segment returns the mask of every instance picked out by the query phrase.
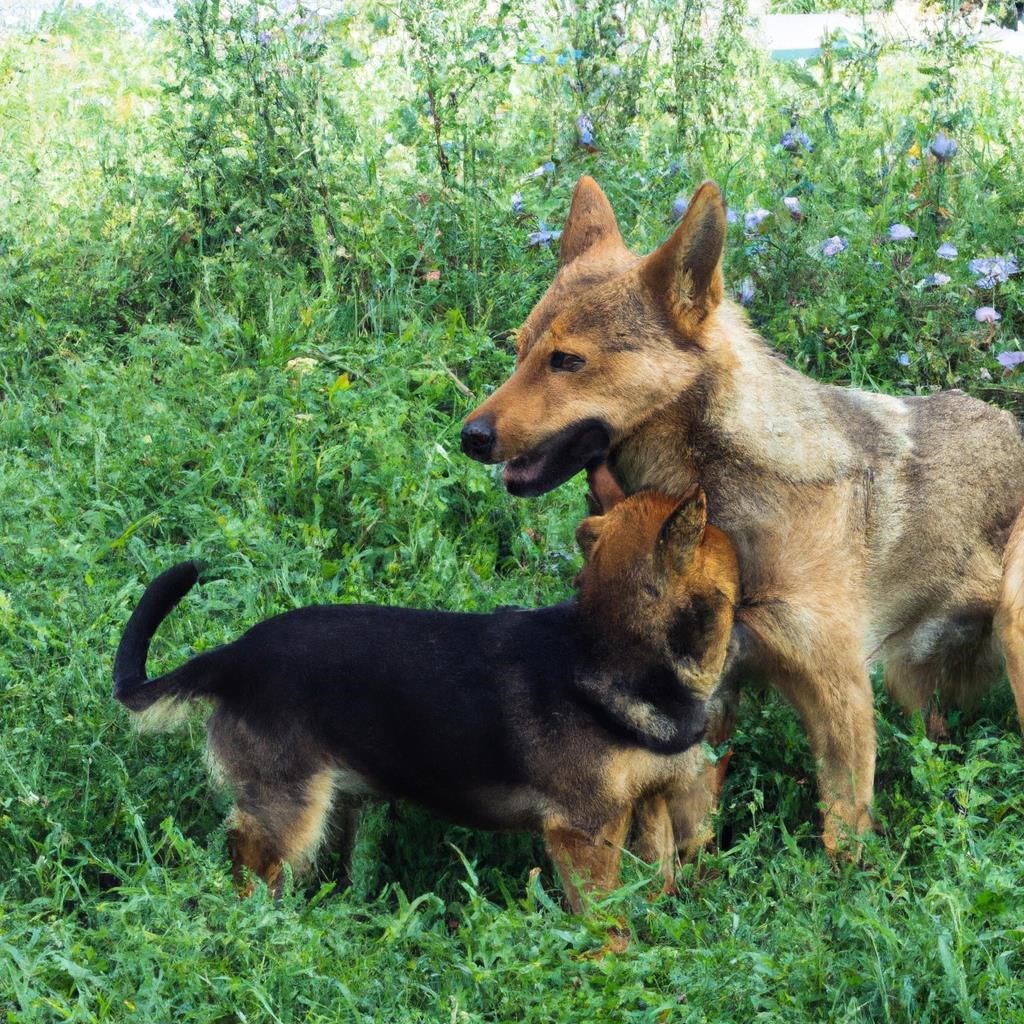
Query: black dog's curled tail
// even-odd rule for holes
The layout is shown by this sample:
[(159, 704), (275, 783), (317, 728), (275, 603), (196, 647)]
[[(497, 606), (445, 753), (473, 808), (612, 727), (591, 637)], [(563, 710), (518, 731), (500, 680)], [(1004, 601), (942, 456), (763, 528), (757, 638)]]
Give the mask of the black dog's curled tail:
[(146, 676), (146, 662), (151, 640), (158, 627), (196, 583), (203, 566), (198, 561), (187, 561), (164, 571), (149, 584), (125, 627), (115, 658), (113, 697), (134, 712), (144, 711), (163, 698), (186, 699), (196, 690), (195, 673), (187, 671), (192, 661), (151, 682)]

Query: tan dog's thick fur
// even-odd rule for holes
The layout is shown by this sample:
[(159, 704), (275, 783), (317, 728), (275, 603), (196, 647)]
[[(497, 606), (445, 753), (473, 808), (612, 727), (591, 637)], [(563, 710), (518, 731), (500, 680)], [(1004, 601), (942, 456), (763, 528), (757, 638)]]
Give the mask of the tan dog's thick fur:
[(669, 804), (686, 797), (685, 788), (706, 769), (700, 742), (728, 650), (740, 580), (735, 554), (725, 536), (707, 523), (706, 497), (697, 487), (681, 500), (645, 491), (582, 523), (578, 536), (587, 555), (575, 602), (531, 611), (508, 609), (477, 615), (351, 605), (304, 607), (262, 622), (230, 644), (204, 652), (158, 679), (146, 679), (145, 662), (153, 632), (198, 579), (194, 562), (173, 567), (150, 584), (126, 627), (115, 662), (115, 697), (139, 715), (162, 705), (205, 699), (214, 704), (208, 725), (209, 758), (236, 796), (228, 827), (231, 855), (241, 883), (247, 870), (277, 888), (284, 862), (299, 871), (311, 861), (334, 803), (370, 795), (410, 799), (466, 825), (541, 831), (574, 910), (582, 906), (577, 884), (606, 890), (617, 883), (621, 851), (637, 806), (633, 835), (640, 855), (659, 864), (670, 886), (676, 857)]
[(625, 247), (607, 198), (589, 177), (577, 185), (562, 239), (559, 273), (520, 331), (517, 368), (511, 378), (466, 419), (463, 448), (480, 461), (505, 462), (505, 485), (516, 495), (538, 495), (605, 458), (626, 492), (649, 488), (680, 495), (698, 479), (707, 491), (711, 520), (728, 533), (740, 556), (743, 599), (737, 618), (744, 640), (744, 669), (779, 688), (803, 719), (818, 766), (826, 846), (832, 851), (843, 834), (869, 828), (874, 777), (875, 735), (869, 667), (882, 661), (887, 687), (906, 708), (930, 713), (930, 727), (941, 730), (946, 707), (966, 704), (1001, 674), (1003, 659), (1024, 721), (1024, 523), (1014, 525), (1024, 504), (1024, 436), (1013, 416), (958, 392), (903, 398), (819, 384), (785, 365), (751, 329), (742, 310), (724, 297), (721, 261), (726, 231), (724, 202), (713, 182), (699, 188), (675, 234), (650, 256), (638, 257)]

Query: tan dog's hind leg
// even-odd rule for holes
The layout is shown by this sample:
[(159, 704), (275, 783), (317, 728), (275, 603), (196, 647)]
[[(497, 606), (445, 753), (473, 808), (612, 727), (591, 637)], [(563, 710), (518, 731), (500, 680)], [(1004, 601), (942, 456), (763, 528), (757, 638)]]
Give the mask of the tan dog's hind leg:
[(1014, 695), (1020, 728), (1024, 734), (1024, 511), (1018, 518), (1010, 536), (1004, 555), (1004, 566), (999, 606), (995, 618), (995, 624), (1004, 652), (1008, 677)]
[(263, 801), (241, 800), (228, 817), (228, 841), (235, 879), (241, 896), (251, 895), (253, 888), (245, 874), (247, 870), (264, 881), (276, 897), (280, 895), (283, 880), (282, 871), (284, 863), (290, 864), (296, 873), (308, 867), (323, 836), (324, 826), (334, 797), (334, 773), (327, 768), (309, 778), (302, 798), (298, 800), (282, 794), (270, 794)]
[(562, 819), (552, 819), (544, 824), (543, 833), (548, 852), (560, 876), (568, 903), (574, 913), (581, 913), (583, 908), (582, 893), (591, 891), (606, 892), (618, 886), (622, 848), (628, 834), (631, 818), (631, 808), (627, 807), (616, 817), (604, 824), (596, 835), (589, 835), (568, 825)]

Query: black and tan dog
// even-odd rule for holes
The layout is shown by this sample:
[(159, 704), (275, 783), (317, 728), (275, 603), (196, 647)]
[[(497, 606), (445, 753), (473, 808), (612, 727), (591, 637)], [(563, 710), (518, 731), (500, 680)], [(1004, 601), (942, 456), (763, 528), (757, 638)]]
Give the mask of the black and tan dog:
[(210, 758), (236, 795), (228, 826), (231, 851), (239, 881), (247, 868), (275, 888), (285, 861), (299, 871), (308, 864), (320, 841), (328, 814), (337, 798), (375, 795), (413, 800), (455, 821), (484, 827), (541, 831), (575, 910), (581, 906), (576, 877), (587, 887), (612, 888), (635, 806), (638, 851), (671, 875), (675, 852), (667, 806), (677, 778), (693, 776), (706, 723), (705, 701), (726, 662), (739, 575), (731, 544), (707, 522), (705, 494), (696, 488), (682, 502), (647, 491), (622, 502), (604, 516), (586, 519), (577, 534), (587, 556), (576, 601), (537, 610), (463, 614), (356, 605), (300, 608), (262, 622), (228, 645), (204, 652), (159, 678), (147, 680), (145, 664), (153, 632), (198, 579), (196, 563), (179, 564), (153, 580), (129, 620), (115, 660), (113, 695), (133, 712), (146, 714), (205, 698), (214, 704), (207, 731)]

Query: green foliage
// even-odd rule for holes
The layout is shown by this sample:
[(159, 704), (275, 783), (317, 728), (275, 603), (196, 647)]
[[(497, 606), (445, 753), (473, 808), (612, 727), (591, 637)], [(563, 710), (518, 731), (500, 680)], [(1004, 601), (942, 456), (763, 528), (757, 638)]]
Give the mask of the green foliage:
[[(891, 53), (873, 39), (790, 72), (749, 51), (739, 35), (745, 9), (726, 3), (717, 35), (692, 36), (698, 9), (651, 0), (633, 6), (410, 1), (350, 7), (330, 19), (236, 0), (180, 0), (174, 22), (139, 37), (107, 13), (63, 8), (37, 32), (0, 38), (0, 623), (0, 1009), (8, 1020), (373, 1021), (1021, 1020), (1022, 759), (1011, 700), (999, 689), (938, 748), (879, 697), (879, 836), (869, 838), (862, 866), (832, 867), (819, 847), (813, 764), (796, 717), (773, 695), (745, 698), (715, 851), (686, 869), (681, 897), (651, 899), (651, 870), (629, 861), (625, 886), (584, 921), (563, 913), (537, 841), (450, 828), (411, 808), (376, 808), (359, 836), (352, 889), (342, 891), (334, 854), (275, 906), (262, 894), (237, 902), (227, 872), (221, 823), (227, 799), (207, 786), (199, 719), (179, 734), (136, 737), (108, 695), (112, 650), (143, 582), (177, 559), (201, 554), (217, 571), (163, 626), (152, 650), (155, 671), (227, 639), (257, 618), (312, 601), (367, 601), (474, 610), (563, 600), (578, 564), (572, 533), (583, 507), (578, 485), (526, 504), (507, 497), (494, 473), (458, 453), (459, 420), (512, 369), (512, 334), (556, 268), (553, 252), (525, 245), (541, 221), (558, 226), (579, 173), (597, 174), (638, 251), (665, 238), (673, 200), (714, 174), (739, 214), (762, 205), (772, 213), (756, 233), (730, 228), (727, 277), (754, 281), (753, 320), (790, 359), (821, 377), (907, 393), (953, 384), (1019, 404), (1019, 372), (1004, 374), (993, 354), (1022, 347), (1024, 293), (1018, 277), (979, 293), (965, 260), (1023, 249), (1023, 72), (941, 33), (925, 54)], [(948, 165), (926, 155), (939, 128), (960, 142)], [(785, 152), (777, 142), (795, 124), (813, 139), (814, 151)], [(617, 920), (632, 932), (627, 950), (598, 956)], [(592, 117), (597, 153), (578, 145), (576, 118)], [(934, 249), (944, 239), (960, 247), (958, 263), (937, 264)], [(894, 220), (915, 228), (913, 243), (884, 241)], [(851, 248), (829, 259), (819, 244), (838, 233)], [(992, 328), (972, 318), (983, 302), (1004, 315)], [(938, 268), (954, 279), (942, 289), (916, 286)], [(781, 197), (799, 197), (804, 219), (792, 221)]]
[[(767, 59), (744, 43), (748, 25), (748, 0), (724, 0), (714, 5), (696, 0), (665, 4), (665, 15), (671, 42), (672, 110), (675, 114), (678, 145), (683, 152), (695, 152), (705, 158), (690, 173), (713, 173), (716, 160), (738, 157), (744, 143), (749, 143), (751, 122), (750, 93), (740, 86), (763, 69)], [(713, 30), (708, 27), (712, 15), (717, 15)]]
[(267, 13), (256, 3), (233, 0), (189, 0), (176, 6), (176, 46), (171, 49), (163, 131), (176, 173), (171, 219), (181, 250), (213, 255), (238, 246), (237, 258), (243, 261), (275, 254), (330, 279), (335, 270), (338, 222), (331, 194), (346, 191), (344, 176), (333, 175), (328, 153), (352, 146), (355, 127), (331, 96), (322, 64), (327, 44), (323, 26), (299, 4), (286, 17)]

